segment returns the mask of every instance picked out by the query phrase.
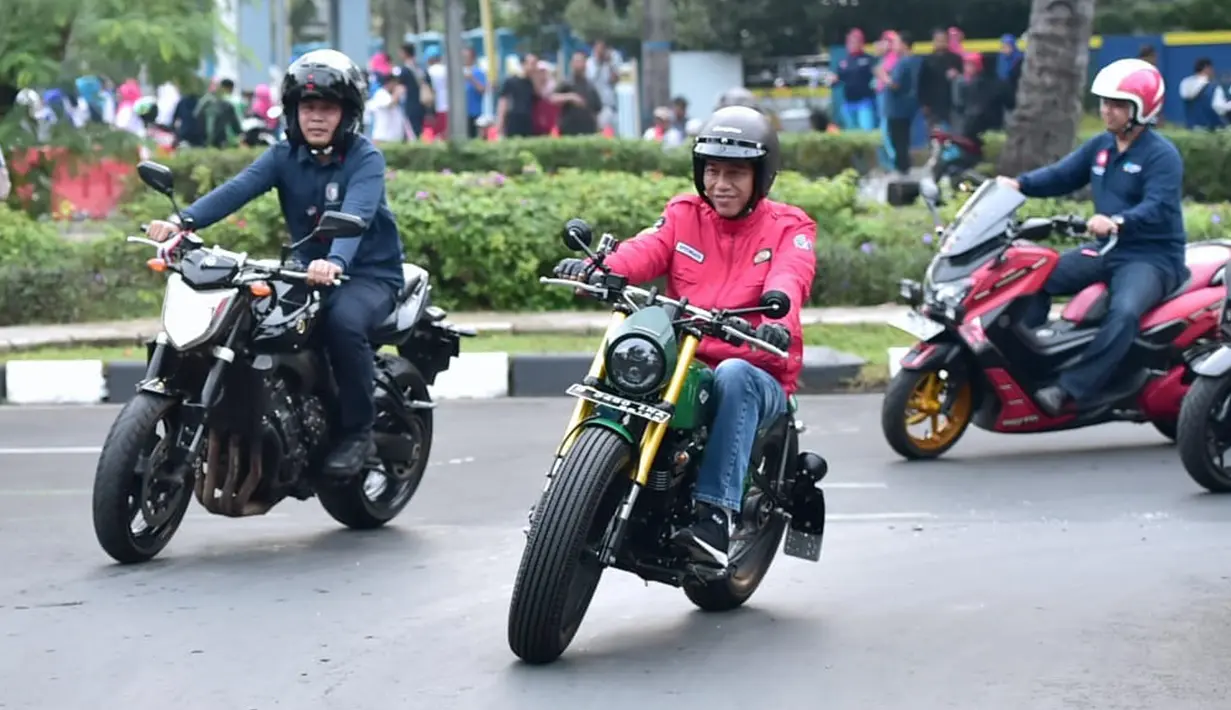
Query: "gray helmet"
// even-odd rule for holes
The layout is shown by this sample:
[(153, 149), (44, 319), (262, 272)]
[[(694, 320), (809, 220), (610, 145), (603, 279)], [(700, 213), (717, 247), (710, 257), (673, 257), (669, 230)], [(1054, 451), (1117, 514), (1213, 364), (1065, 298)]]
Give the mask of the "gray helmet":
[(716, 109), (720, 109), (731, 106), (743, 106), (756, 109), (758, 108), (758, 102), (756, 96), (746, 88), (741, 86), (730, 89), (723, 93), (719, 98)]
[(693, 147), (693, 176), (696, 189), (706, 202), (713, 206), (704, 189), (704, 170), (708, 161), (748, 161), (753, 164), (755, 173), (753, 194), (742, 215), (751, 212), (769, 193), (780, 169), (781, 155), (778, 136), (767, 117), (755, 109), (743, 106), (729, 106), (718, 110), (708, 119), (700, 130)]

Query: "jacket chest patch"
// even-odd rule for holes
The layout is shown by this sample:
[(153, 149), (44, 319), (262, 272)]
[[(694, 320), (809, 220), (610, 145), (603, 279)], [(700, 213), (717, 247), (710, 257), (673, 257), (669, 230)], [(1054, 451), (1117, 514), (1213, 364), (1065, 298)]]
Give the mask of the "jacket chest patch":
[(698, 263), (703, 263), (705, 258), (704, 254), (695, 248), (683, 242), (676, 242), (675, 251), (684, 255), (692, 259)]
[(326, 203), (337, 203), (339, 200), (339, 185), (335, 182), (330, 182), (325, 187), (325, 199)]
[(753, 264), (755, 265), (763, 263), (770, 260), (772, 253), (771, 249), (768, 248), (757, 251), (753, 259)]

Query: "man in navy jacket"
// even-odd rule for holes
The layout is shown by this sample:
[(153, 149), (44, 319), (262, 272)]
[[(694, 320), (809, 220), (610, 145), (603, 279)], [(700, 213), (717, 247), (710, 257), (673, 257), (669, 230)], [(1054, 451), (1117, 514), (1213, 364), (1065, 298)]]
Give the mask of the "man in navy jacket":
[[(1109, 308), (1098, 333), (1076, 365), (1063, 371), (1057, 383), (1035, 393), (1035, 400), (1053, 417), (1073, 403), (1079, 408), (1094, 405), (1136, 337), (1140, 318), (1188, 277), (1185, 261), (1186, 236), (1181, 205), (1183, 166), (1179, 152), (1169, 140), (1149, 128), (1162, 110), (1165, 87), (1161, 75), (1153, 65), (1138, 59), (1122, 59), (1107, 66), (1095, 77), (1091, 92), (1101, 98), (1101, 114), (1108, 132), (1091, 139), (1059, 162), (1021, 175), (1016, 179), (998, 178), (1030, 197), (1062, 196), (1090, 184), (1096, 214), (1088, 220), (1088, 229), (1100, 242), (1065, 253), (1049, 278), (1029, 320), (1036, 326), (1046, 320), (1051, 296), (1074, 294), (1093, 283), (1106, 282), (1109, 290)], [(1117, 237), (1117, 245), (1104, 256), (1097, 255), (1113, 234)]]
[(374, 359), (368, 333), (394, 309), (396, 293), (402, 286), (403, 247), (385, 195), (385, 161), (381, 152), (360, 133), (367, 87), (363, 71), (346, 56), (333, 50), (314, 50), (292, 64), (283, 80), (282, 101), (288, 125), (287, 140), (270, 148), (249, 167), (184, 210), (185, 225), (172, 221), (151, 223), (147, 233), (161, 242), (186, 228), (201, 229), (219, 221), (271, 189), (276, 189), (291, 238), (296, 242), (311, 233), (324, 211), (339, 211), (362, 218), (368, 226), (360, 237), (310, 241), (296, 248), (292, 257), (307, 264), (308, 283), (330, 286), (343, 273), (350, 279), (326, 292), (323, 326), (324, 344), (339, 390), (337, 442), (325, 464), (325, 473), (342, 478), (357, 473), (376, 450), (372, 435), (375, 412), (373, 397)]

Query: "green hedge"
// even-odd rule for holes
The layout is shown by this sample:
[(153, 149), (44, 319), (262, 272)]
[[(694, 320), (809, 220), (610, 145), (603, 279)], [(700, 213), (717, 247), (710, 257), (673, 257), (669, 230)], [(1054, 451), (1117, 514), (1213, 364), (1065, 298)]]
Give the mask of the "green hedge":
[[(538, 173), (510, 178), (497, 174), (394, 174), (388, 189), (409, 259), (431, 271), (436, 302), (451, 309), (521, 311), (576, 309), (586, 304), (560, 289), (539, 286), (535, 280), (567, 253), (561, 242), (561, 226), (571, 217), (583, 218), (596, 228), (624, 238), (654, 222), (669, 197), (693, 189), (688, 179), (614, 173), (563, 171), (555, 175)], [(120, 234), (85, 245), (65, 245), (51, 228), (15, 214), (0, 213), (0, 257), (9, 267), (0, 270), (0, 324), (73, 321), (157, 315), (161, 296), (161, 278), (144, 270), (148, 248), (125, 244)], [(774, 198), (801, 206), (818, 221), (818, 271), (812, 305), (875, 305), (893, 300), (900, 277), (919, 278), (934, 253), (930, 216), (920, 207), (895, 210), (857, 203), (857, 176), (850, 172), (830, 180), (812, 181), (792, 172), (783, 175), (775, 187)], [(235, 216), (202, 232), (207, 243), (272, 257), (286, 237), (276, 197), (272, 193), (256, 200)], [(1223, 236), (1222, 222), (1231, 217), (1231, 204), (1185, 205), (1190, 235), (1193, 240)], [(149, 192), (123, 208), (132, 226), (165, 215), (166, 200)], [(1041, 200), (1028, 203), (1022, 216), (1088, 212), (1085, 204)], [(945, 209), (948, 218), (957, 205)]]
[[(383, 147), (390, 170), (414, 172), (493, 172), (518, 175), (528, 168), (550, 172), (568, 168), (600, 172), (655, 173), (684, 177), (690, 173), (690, 158), (686, 148), (664, 151), (658, 143), (639, 140), (620, 140), (592, 137), (572, 137), (553, 139), (519, 139), (494, 142), (473, 142), (454, 147), (442, 143), (394, 145)], [(871, 133), (851, 132), (842, 134), (795, 133), (783, 134), (784, 169), (815, 178), (835, 176), (851, 168), (863, 173), (875, 165), (880, 136)], [(1231, 134), (1167, 130), (1166, 135), (1176, 142), (1185, 159), (1185, 195), (1201, 201), (1231, 201)], [(177, 174), (177, 186), (186, 199), (192, 199), (239, 172), (259, 155), (258, 150), (189, 150), (165, 160)], [(989, 134), (986, 141), (989, 160), (992, 164), (1003, 146), (1004, 134)]]

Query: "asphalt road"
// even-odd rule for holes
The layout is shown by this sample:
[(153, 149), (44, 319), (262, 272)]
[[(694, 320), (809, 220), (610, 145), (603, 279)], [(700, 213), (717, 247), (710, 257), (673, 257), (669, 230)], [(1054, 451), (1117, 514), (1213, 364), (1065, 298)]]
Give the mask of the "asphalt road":
[(89, 490), (98, 445), (116, 412), (114, 407), (0, 409), (0, 672), (0, 708), (54, 710), (160, 706), (180, 710), (367, 709), (676, 708), (689, 704), (818, 707), (833, 710), (1227, 709), (1231, 639), (1231, 499), (1206, 495), (1184, 475), (1172, 448), (1150, 428), (1125, 424), (1055, 435), (1007, 437), (972, 431), (944, 461), (915, 465), (897, 461), (879, 434), (877, 396), (805, 398), (806, 444), (828, 457), (831, 521), (820, 563), (781, 557), (747, 608), (721, 616), (697, 612), (679, 591), (609, 572), (576, 641), (560, 663), (546, 667), (524, 667), (507, 651), (506, 608), (523, 541), (521, 527), (567, 413), (563, 399), (447, 403), (439, 411), (434, 463), (415, 501), (391, 528), (366, 534), (341, 530), (313, 503), (286, 502), (264, 518), (234, 521), (209, 517), (196, 506), (161, 559), (138, 568), (114, 566), (92, 539)]

